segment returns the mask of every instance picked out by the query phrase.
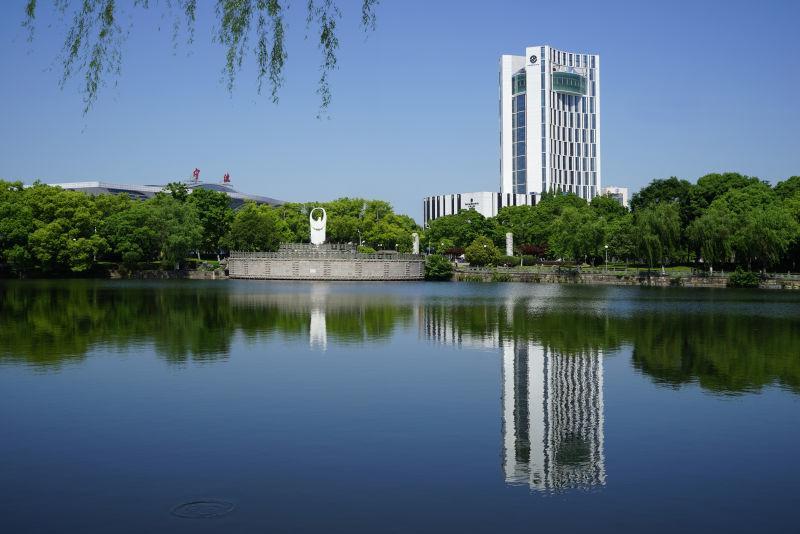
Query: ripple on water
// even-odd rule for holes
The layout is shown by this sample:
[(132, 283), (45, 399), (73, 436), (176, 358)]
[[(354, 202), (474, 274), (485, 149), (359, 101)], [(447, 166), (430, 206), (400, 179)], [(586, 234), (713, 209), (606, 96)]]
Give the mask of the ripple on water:
[(195, 519), (203, 519), (219, 517), (231, 513), (235, 507), (233, 503), (225, 501), (213, 499), (204, 499), (187, 502), (178, 505), (171, 509), (171, 514), (177, 517)]

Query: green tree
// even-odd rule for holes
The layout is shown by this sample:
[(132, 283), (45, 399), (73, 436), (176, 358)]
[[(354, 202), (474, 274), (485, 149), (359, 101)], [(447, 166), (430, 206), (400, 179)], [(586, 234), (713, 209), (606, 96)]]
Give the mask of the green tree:
[(716, 199), (708, 208), (705, 218), (719, 221), (718, 226), (725, 228), (720, 230), (728, 237), (729, 247), (737, 262), (746, 262), (749, 271), (754, 263), (764, 268), (779, 262), (780, 258), (788, 249), (797, 235), (797, 223), (793, 218), (790, 210), (785, 203), (781, 202), (776, 193), (765, 183), (755, 180), (745, 187), (732, 188)]
[(774, 189), (775, 193), (782, 199), (787, 200), (800, 194), (800, 176), (792, 176), (778, 183)]
[(692, 190), (692, 206), (694, 217), (700, 217), (708, 207), (718, 198), (732, 190), (742, 189), (755, 184), (764, 184), (758, 178), (742, 175), (738, 173), (713, 173), (700, 177)]
[(252, 202), (246, 202), (244, 206), (236, 212), (229, 231), (223, 242), (229, 250), (244, 251), (274, 251), (278, 249), (279, 245), (289, 234), (285, 224), (276, 210), (266, 205), (257, 205)]
[(688, 233), (690, 241), (697, 250), (699, 250), (705, 263), (710, 266), (731, 260), (733, 249), (732, 236), (734, 228), (730, 213), (725, 210), (711, 210), (700, 218), (693, 221), (688, 228)]
[(573, 260), (577, 263), (584, 260), (592, 260), (600, 254), (600, 248), (604, 245), (605, 231), (604, 219), (598, 216), (585, 204), (582, 208), (569, 206), (565, 208), (553, 223), (550, 244), (552, 252), (559, 257)]
[(453, 265), (447, 258), (439, 254), (433, 254), (426, 257), (425, 266), (425, 280), (440, 281), (451, 280), (453, 273)]
[(502, 241), (504, 233), (493, 217), (488, 219), (473, 209), (463, 210), (457, 214), (440, 217), (430, 222), (424, 236), (424, 241), (432, 244), (439, 243), (443, 240), (448, 239), (457, 247), (462, 248), (466, 247), (478, 237), (485, 237), (494, 242)]
[(164, 188), (164, 192), (169, 194), (176, 200), (180, 202), (185, 202), (188, 198), (190, 193), (189, 189), (185, 183), (179, 182), (169, 182)]
[(234, 217), (234, 213), (230, 206), (230, 199), (225, 193), (208, 189), (197, 188), (192, 191), (187, 200), (195, 207), (202, 231), (199, 248), (201, 252), (219, 254), (222, 239), (228, 232)]
[(633, 222), (633, 214), (627, 213), (625, 216), (614, 219), (607, 223), (605, 233), (605, 245), (608, 245), (608, 254), (611, 259), (615, 258), (627, 260), (637, 257), (637, 251), (635, 233)]
[(30, 258), (37, 269), (46, 272), (72, 271), (79, 272), (91, 269), (98, 255), (106, 251), (107, 243), (96, 231), (100, 220), (98, 211), (92, 198), (82, 193), (66, 190), (37, 183), (32, 187), (24, 189), (22, 196), (19, 200), (27, 207), (26, 213), (30, 213), (33, 223), (27, 239), (27, 254), (16, 248), (17, 257)]
[(654, 206), (635, 211), (633, 224), (637, 250), (640, 256), (646, 259), (651, 269), (656, 262), (662, 265), (675, 256), (680, 236), (680, 218), (678, 205), (674, 203), (660, 203)]
[(158, 235), (156, 227), (159, 223), (155, 218), (151, 202), (140, 200), (133, 201), (129, 200), (126, 207), (108, 215), (101, 223), (99, 230), (111, 246), (113, 255), (130, 269), (140, 262), (156, 260), (158, 256)]
[(158, 257), (163, 266), (173, 266), (178, 269), (182, 260), (186, 258), (192, 250), (196, 250), (200, 243), (202, 236), (202, 228), (194, 205), (187, 203), (182, 203), (169, 195), (160, 193), (144, 202), (150, 210), (151, 222), (158, 251)]
[(465, 250), (465, 259), (472, 265), (478, 266), (493, 265), (499, 260), (501, 256), (500, 252), (491, 239), (483, 236), (478, 236)]
[(681, 212), (681, 217), (684, 222), (688, 221), (692, 189), (693, 187), (691, 183), (673, 176), (667, 179), (656, 179), (631, 197), (631, 210), (636, 211), (663, 203), (677, 203)]
[(599, 216), (609, 221), (625, 216), (629, 212), (628, 208), (620, 203), (609, 195), (598, 195), (591, 200), (590, 205), (593, 211)]
[(28, 246), (28, 238), (35, 228), (32, 209), (27, 203), (25, 191), (21, 182), (12, 182), (0, 181), (0, 262), (6, 262), (11, 270), (21, 275), (33, 267), (33, 258)]

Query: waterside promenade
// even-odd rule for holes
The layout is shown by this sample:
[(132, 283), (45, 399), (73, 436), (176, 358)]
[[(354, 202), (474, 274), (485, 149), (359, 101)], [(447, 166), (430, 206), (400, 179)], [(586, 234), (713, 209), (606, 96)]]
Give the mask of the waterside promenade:
[[(730, 286), (730, 273), (721, 272), (710, 274), (704, 272), (676, 271), (644, 270), (636, 268), (609, 268), (569, 269), (556, 266), (485, 267), (458, 265), (455, 270), (453, 279), (457, 281), (553, 283), (572, 284), (667, 287), (707, 287), (724, 288)], [(800, 290), (800, 274), (794, 273), (789, 274), (769, 273), (760, 278), (759, 289), (774, 289)]]

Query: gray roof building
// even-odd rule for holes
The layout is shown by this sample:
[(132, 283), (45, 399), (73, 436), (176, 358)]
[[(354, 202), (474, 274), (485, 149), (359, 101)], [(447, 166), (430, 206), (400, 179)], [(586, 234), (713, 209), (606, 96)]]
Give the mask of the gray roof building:
[[(140, 185), (118, 184), (96, 181), (87, 181), (85, 182), (76, 182), (54, 183), (49, 185), (86, 193), (91, 195), (108, 194), (126, 194), (133, 198), (144, 199), (151, 198), (157, 193), (165, 190), (166, 185)], [(252, 201), (258, 204), (266, 204), (274, 206), (283, 205), (284, 201), (265, 196), (243, 193), (234, 189), (229, 183), (184, 182), (190, 192), (195, 189), (207, 189), (222, 192), (228, 195), (231, 201), (231, 206), (236, 209), (242, 206), (245, 201)]]

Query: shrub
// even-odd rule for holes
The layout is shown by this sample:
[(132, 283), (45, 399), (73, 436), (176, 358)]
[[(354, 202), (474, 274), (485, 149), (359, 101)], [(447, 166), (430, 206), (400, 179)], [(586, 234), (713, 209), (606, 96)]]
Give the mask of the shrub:
[(482, 236), (478, 236), (465, 250), (465, 259), (472, 265), (479, 266), (492, 265), (496, 264), (501, 255), (499, 250), (489, 238)]
[(359, 245), (357, 249), (358, 252), (361, 253), (367, 254), (371, 254), (376, 252), (374, 248), (367, 246), (363, 245)]
[(537, 257), (530, 255), (524, 255), (522, 258), (522, 264), (525, 266), (532, 266), (537, 264), (538, 262)]
[(453, 270), (453, 265), (448, 259), (441, 255), (435, 254), (427, 256), (425, 263), (425, 280), (442, 281), (450, 280), (452, 278)]
[(727, 286), (730, 287), (751, 288), (758, 287), (760, 283), (760, 279), (757, 274), (749, 271), (745, 271), (738, 267), (735, 272), (730, 275), (727, 282)]
[(520, 264), (520, 258), (512, 256), (501, 256), (499, 261), (495, 264), (499, 266), (512, 267), (516, 266)]
[(497, 272), (491, 274), (491, 281), (494, 282), (510, 282), (512, 277), (508, 274), (504, 273), (495, 273)]

